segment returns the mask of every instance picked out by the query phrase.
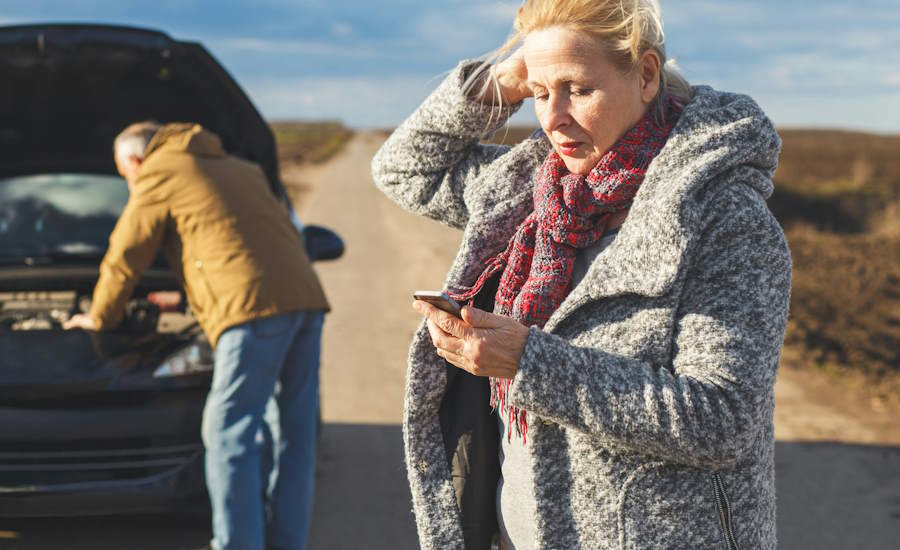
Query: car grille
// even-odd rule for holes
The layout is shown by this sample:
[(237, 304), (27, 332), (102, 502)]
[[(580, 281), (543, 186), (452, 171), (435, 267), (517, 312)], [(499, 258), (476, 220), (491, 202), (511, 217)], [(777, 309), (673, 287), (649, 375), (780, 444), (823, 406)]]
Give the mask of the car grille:
[(124, 484), (133, 485), (137, 482), (151, 483), (156, 479), (168, 476), (201, 458), (203, 450), (199, 443), (160, 445), (145, 441), (142, 445), (136, 441), (124, 442), (114, 445), (104, 442), (94, 447), (80, 440), (77, 445), (67, 446), (60, 442), (49, 445), (36, 446), (32, 444), (14, 445), (4, 445), (4, 450), (0, 451), (0, 492), (30, 492), (75, 490), (88, 486), (92, 488)]

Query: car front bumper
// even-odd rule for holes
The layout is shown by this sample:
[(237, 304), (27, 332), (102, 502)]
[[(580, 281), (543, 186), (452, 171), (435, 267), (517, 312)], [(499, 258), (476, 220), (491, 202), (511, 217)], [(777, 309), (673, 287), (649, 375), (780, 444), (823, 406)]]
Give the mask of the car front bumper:
[(203, 478), (203, 449), (200, 437), (201, 418), (206, 389), (196, 389), (173, 392), (151, 392), (120, 394), (104, 393), (65, 402), (0, 407), (0, 517), (25, 517), (130, 513), (168, 510), (185, 501), (201, 500), (205, 489)]

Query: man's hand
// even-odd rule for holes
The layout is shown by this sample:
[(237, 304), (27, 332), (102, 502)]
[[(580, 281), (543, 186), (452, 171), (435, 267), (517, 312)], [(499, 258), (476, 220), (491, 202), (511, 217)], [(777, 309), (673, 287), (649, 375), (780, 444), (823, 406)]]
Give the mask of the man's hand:
[(69, 330), (79, 328), (92, 331), (96, 330), (93, 320), (89, 315), (81, 313), (73, 316), (62, 325), (65, 330)]
[(412, 306), (426, 318), (430, 335), (439, 355), (452, 364), (477, 376), (512, 379), (515, 375), (528, 337), (529, 328), (512, 319), (470, 307), (462, 307), (462, 320), (425, 302), (416, 300)]
[(148, 301), (158, 306), (161, 312), (167, 312), (178, 311), (181, 305), (181, 293), (177, 291), (156, 291), (147, 294), (147, 301)]

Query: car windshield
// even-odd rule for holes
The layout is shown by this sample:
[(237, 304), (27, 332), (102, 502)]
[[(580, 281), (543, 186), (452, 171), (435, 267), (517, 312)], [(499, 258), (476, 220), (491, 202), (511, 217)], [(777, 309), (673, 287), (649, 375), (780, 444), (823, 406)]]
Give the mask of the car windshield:
[(87, 174), (50, 174), (0, 178), (0, 260), (32, 258), (62, 259), (66, 258), (101, 257), (107, 248), (109, 236), (128, 199), (128, 188), (123, 178), (115, 176)]

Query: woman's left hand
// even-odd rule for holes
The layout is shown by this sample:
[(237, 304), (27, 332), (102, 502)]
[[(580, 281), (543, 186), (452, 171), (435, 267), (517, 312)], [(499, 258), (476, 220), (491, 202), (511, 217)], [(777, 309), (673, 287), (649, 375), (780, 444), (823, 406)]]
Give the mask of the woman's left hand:
[(469, 307), (462, 308), (462, 320), (423, 301), (416, 300), (412, 306), (426, 318), (429, 332), (438, 354), (452, 364), (477, 376), (501, 378), (514, 378), (529, 334), (529, 328), (510, 318)]

